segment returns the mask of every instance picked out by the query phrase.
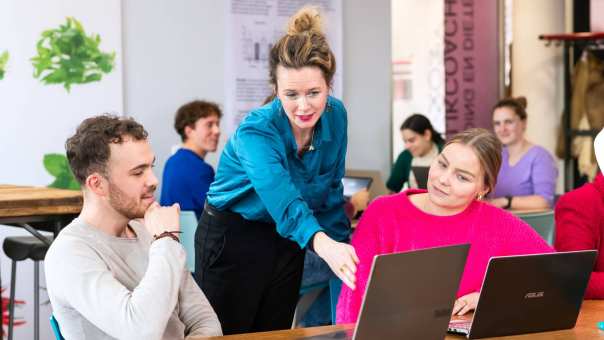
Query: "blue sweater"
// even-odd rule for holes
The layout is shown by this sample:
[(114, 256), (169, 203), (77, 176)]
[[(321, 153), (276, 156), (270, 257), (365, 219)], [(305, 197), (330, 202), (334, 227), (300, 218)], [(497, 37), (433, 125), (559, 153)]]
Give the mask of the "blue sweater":
[(162, 182), (162, 188), (160, 202), (162, 206), (179, 203), (182, 210), (194, 211), (199, 219), (203, 209), (209, 187), (214, 180), (214, 169), (204, 161), (204, 159), (189, 149), (181, 148), (173, 155), (168, 160), (165, 165)]
[(234, 211), (249, 220), (275, 223), (279, 234), (298, 243), (302, 249), (316, 232), (323, 231), (336, 240), (340, 241), (348, 238), (350, 231), (350, 224), (343, 208), (344, 202), (342, 180), (345, 170), (345, 159), (347, 143), (347, 114), (342, 102), (329, 96), (326, 108), (316, 126), (312, 144), (315, 150), (305, 152), (301, 158), (297, 153), (297, 146), (290, 124), (279, 99), (274, 100), (266, 105), (251, 112), (242, 122), (223, 150), (217, 171), (216, 178), (208, 193), (208, 202), (218, 209)]

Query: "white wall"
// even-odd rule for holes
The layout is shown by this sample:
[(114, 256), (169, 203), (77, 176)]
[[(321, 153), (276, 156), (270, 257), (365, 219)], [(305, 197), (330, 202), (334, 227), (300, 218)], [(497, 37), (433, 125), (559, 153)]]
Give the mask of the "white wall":
[(590, 0), (590, 30), (593, 32), (600, 32), (604, 31), (604, 0)]
[[(123, 2), (123, 30), (125, 113), (132, 115), (147, 128), (157, 159), (156, 175), (160, 176), (165, 161), (170, 154), (170, 147), (180, 141), (172, 126), (174, 114), (177, 108), (187, 101), (196, 98), (211, 100), (222, 104), (224, 99), (224, 54), (225, 16), (223, 0), (186, 0), (170, 2), (158, 0), (128, 0)], [(391, 75), (390, 0), (377, 0), (370, 2), (359, 0), (343, 1), (344, 21), (344, 59), (338, 66), (343, 67), (344, 89), (344, 101), (349, 113), (349, 139), (347, 167), (380, 170), (385, 177), (390, 171), (390, 83)], [(219, 154), (208, 155), (208, 161), (216, 167)]]
[[(558, 129), (563, 108), (563, 48), (552, 45), (547, 48), (543, 42), (536, 38), (541, 34), (563, 33), (565, 29), (564, 0), (534, 0), (530, 1), (514, 0), (513, 7), (512, 90), (514, 96), (526, 96), (528, 103), (527, 112), (528, 116), (527, 139), (543, 146), (553, 154), (555, 150)], [(561, 192), (563, 180), (563, 166), (559, 161), (558, 188), (557, 192)]]
[[(151, 143), (157, 156), (156, 173), (161, 176), (164, 162), (170, 154), (171, 146), (179, 143), (179, 138), (173, 127), (174, 114), (178, 107), (186, 102), (197, 98), (209, 100), (222, 104), (224, 97), (223, 64), (224, 52), (224, 19), (223, 2), (219, 0), (198, 1), (194, 0), (173, 1), (151, 0), (128, 0), (122, 2), (123, 10), (123, 33), (125, 112), (137, 118), (149, 131)], [(208, 158), (212, 163), (216, 164), (216, 156), (212, 155)]]
[(346, 0), (344, 4), (344, 101), (349, 111), (348, 147), (347, 168), (380, 170), (384, 179), (389, 175), (391, 164), (391, 69), (391, 6), (389, 0), (375, 0), (371, 1), (355, 0)]

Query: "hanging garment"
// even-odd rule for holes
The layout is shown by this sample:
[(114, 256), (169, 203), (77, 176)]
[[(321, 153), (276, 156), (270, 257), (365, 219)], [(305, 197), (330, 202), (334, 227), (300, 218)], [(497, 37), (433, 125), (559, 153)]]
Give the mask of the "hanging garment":
[[(604, 62), (586, 50), (575, 66), (572, 82), (572, 87), (570, 129), (577, 130), (600, 130), (604, 125)], [(571, 156), (578, 159), (580, 173), (588, 176), (591, 181), (595, 175), (596, 164), (595, 155), (592, 148), (593, 142), (593, 138), (588, 136), (581, 136), (573, 138), (571, 146)], [(564, 158), (565, 142), (565, 135), (571, 132), (562, 128), (561, 127), (556, 150), (557, 157)], [(563, 123), (565, 118), (563, 114)], [(564, 123), (560, 126), (564, 127)]]

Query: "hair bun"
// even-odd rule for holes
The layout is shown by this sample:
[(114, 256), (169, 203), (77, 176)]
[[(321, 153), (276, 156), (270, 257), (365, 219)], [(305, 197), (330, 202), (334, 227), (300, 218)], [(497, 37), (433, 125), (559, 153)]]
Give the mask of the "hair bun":
[(296, 14), (292, 16), (288, 24), (287, 33), (289, 35), (296, 35), (308, 31), (312, 32), (316, 32), (322, 34), (322, 27), (321, 17), (318, 8), (313, 6), (305, 6), (299, 10)]
[(527, 101), (526, 97), (522, 96), (514, 98), (514, 102), (515, 101), (524, 109), (526, 109), (528, 104)]

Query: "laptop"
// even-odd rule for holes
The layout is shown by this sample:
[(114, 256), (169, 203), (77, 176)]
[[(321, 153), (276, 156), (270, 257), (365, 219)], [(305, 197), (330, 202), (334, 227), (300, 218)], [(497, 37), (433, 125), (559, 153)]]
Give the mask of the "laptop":
[(430, 166), (413, 166), (411, 170), (412, 170), (419, 189), (427, 189), (427, 184)]
[(543, 254), (497, 257), (490, 259), (477, 306), (472, 320), (467, 322), (452, 320), (449, 326), (449, 332), (466, 335), (471, 339), (512, 335), (574, 328), (578, 316), (588, 282), (597, 254), (595, 250)]
[(432, 248), (408, 252), (375, 256), (358, 318), (354, 332), (344, 331), (332, 332), (328, 334), (301, 338), (302, 339), (341, 339), (364, 340), (387, 339), (436, 339), (441, 340), (445, 337), (456, 295), (465, 264), (470, 244)]
[(355, 193), (364, 189), (369, 189), (372, 183), (372, 177), (348, 176), (343, 176), (342, 181), (344, 190), (343, 195), (347, 200), (351, 198)]

